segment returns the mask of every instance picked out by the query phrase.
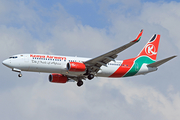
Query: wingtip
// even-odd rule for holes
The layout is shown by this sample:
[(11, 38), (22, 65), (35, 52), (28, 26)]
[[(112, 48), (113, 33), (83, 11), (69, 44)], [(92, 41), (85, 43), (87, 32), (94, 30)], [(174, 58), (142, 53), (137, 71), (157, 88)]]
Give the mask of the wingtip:
[(174, 56), (171, 57), (173, 58), (178, 57), (176, 56), (178, 55), (174, 55)]
[(143, 31), (143, 30), (142, 28), (136, 39), (133, 41), (131, 42), (136, 42), (140, 41)]

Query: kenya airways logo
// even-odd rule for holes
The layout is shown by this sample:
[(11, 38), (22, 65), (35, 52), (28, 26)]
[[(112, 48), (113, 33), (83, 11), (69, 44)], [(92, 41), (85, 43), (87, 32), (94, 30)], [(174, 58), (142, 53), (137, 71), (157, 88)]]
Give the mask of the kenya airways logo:
[(148, 44), (145, 49), (146, 54), (150, 55), (148, 56), (155, 55), (157, 54), (155, 46), (152, 44)]

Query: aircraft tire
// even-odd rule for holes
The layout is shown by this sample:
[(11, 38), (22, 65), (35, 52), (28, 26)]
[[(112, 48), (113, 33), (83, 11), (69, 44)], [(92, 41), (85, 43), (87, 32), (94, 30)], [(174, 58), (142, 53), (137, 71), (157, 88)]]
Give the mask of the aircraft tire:
[(83, 85), (83, 81), (81, 80), (77, 82), (77, 86), (79, 87)]
[(22, 76), (21, 72), (19, 75), (18, 73), (18, 77), (22, 77)]
[(94, 75), (93, 74), (89, 74), (88, 77), (89, 81), (90, 80), (94, 78)]

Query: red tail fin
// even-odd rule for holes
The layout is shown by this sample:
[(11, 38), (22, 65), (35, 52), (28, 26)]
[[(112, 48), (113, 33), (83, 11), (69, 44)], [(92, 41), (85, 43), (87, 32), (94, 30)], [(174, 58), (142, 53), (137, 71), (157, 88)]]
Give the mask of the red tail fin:
[(147, 56), (151, 58), (152, 60), (156, 60), (158, 49), (160, 37), (160, 35), (155, 35), (157, 34), (153, 35), (152, 37), (146, 45), (139, 54), (138, 57), (143, 56)]

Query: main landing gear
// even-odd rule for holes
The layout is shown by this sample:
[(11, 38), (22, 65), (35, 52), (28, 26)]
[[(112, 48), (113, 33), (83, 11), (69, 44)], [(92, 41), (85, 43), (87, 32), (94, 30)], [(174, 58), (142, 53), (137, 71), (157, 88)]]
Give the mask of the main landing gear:
[(88, 77), (89, 81), (90, 80), (94, 78), (94, 75), (93, 74), (89, 74)]
[(94, 78), (94, 74), (91, 74), (90, 70), (88, 69), (87, 69), (85, 74), (83, 74), (88, 76), (86, 77), (90, 80)]
[[(82, 80), (78, 80), (80, 81), (77, 81), (77, 86), (79, 87), (83, 85), (83, 81)], [(94, 78), (94, 74), (89, 74), (88, 77), (89, 81), (90, 80)]]
[(80, 79), (77, 83), (78, 88), (79, 87), (83, 85), (83, 81), (81, 80)]

